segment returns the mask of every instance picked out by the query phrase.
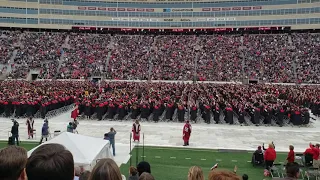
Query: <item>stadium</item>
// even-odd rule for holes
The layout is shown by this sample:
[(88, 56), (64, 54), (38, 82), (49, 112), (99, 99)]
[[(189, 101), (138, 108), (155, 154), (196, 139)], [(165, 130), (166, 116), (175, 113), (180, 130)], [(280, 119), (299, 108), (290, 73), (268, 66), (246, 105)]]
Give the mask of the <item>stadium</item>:
[[(225, 173), (231, 176), (228, 180), (246, 179), (244, 174), (254, 180), (281, 178), (302, 179), (320, 179), (319, 141), (320, 117), (320, 0), (121, 0), (117, 1), (99, 0), (0, 0), (0, 148), (10, 148), (15, 144), (28, 150), (28, 158), (24, 165), (29, 180), (33, 180), (29, 163), (41, 148), (54, 143), (61, 144), (73, 155), (74, 167), (91, 171), (90, 180), (97, 179), (93, 176), (106, 157), (113, 159), (124, 179), (130, 179), (129, 169), (139, 168), (140, 162), (145, 161), (150, 164), (152, 172), (146, 173), (158, 180), (217, 180)], [(2, 167), (10, 169), (3, 158), (14, 156), (13, 151), (0, 150), (0, 179), (6, 179), (5, 173), (12, 172)], [(252, 154), (264, 144), (269, 145), (266, 151), (261, 151), (263, 163), (255, 164), (256, 160)], [(276, 157), (269, 161), (266, 155), (271, 149), (276, 150)], [(52, 179), (63, 179), (63, 173), (51, 173)], [(310, 162), (305, 152), (309, 150), (313, 153)], [(116, 173), (105, 179), (117, 180)], [(293, 160), (287, 159), (294, 148)], [(18, 168), (20, 180), (24, 171)], [(194, 172), (201, 174), (196, 178), (191, 176)], [(289, 173), (293, 169), (299, 172)]]

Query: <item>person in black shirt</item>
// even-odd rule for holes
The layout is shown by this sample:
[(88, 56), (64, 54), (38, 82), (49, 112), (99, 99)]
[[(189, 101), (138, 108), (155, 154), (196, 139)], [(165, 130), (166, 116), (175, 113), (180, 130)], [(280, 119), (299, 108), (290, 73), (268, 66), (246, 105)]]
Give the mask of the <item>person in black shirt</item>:
[(18, 141), (19, 135), (19, 123), (17, 121), (13, 120), (13, 124), (14, 123), (11, 129), (12, 139), (13, 143), (16, 139), (17, 146), (19, 146), (19, 139)]

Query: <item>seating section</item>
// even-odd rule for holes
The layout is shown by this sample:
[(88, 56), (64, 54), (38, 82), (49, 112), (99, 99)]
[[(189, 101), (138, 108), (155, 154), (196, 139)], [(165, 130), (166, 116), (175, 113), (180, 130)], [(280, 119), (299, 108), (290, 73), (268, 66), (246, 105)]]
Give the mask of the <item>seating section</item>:
[[(104, 76), (112, 79), (131, 80), (192, 80), (196, 79), (202, 81), (240, 81), (244, 78), (257, 79), (269, 82), (294, 83), (320, 83), (319, 45), (320, 35), (307, 33), (279, 34), (207, 35), (120, 35), (77, 33), (24, 32), (8, 31), (1, 34), (0, 56), (2, 64), (7, 64), (9, 59), (14, 57), (14, 65), (11, 74), (11, 78), (25, 78), (30, 69), (36, 69), (40, 71), (39, 78), (44, 79), (74, 79), (87, 78), (93, 76)], [(12, 53), (16, 46), (17, 54)]]

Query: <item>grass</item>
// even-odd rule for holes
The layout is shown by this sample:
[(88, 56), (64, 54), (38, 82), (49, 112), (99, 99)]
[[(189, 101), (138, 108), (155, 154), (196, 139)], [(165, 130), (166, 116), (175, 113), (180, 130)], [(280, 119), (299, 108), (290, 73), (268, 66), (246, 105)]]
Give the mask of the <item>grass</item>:
[[(252, 153), (250, 152), (219, 152), (216, 150), (202, 150), (179, 148), (167, 148), (145, 147), (144, 160), (150, 163), (153, 175), (155, 176), (157, 180), (186, 180), (189, 168), (196, 165), (201, 167), (205, 175), (206, 180), (210, 169), (215, 163), (219, 163), (218, 169), (225, 169), (233, 171), (235, 164), (238, 168), (237, 175), (247, 174), (249, 177), (249, 179), (258, 180), (266, 179), (263, 175), (263, 167), (253, 167), (251, 163), (250, 164)], [(138, 162), (142, 160), (142, 149), (135, 148), (132, 153), (132, 160), (131, 158), (132, 165), (137, 165), (136, 154), (138, 150)], [(130, 165), (130, 160), (128, 163), (121, 166), (121, 171), (124, 175), (128, 175), (128, 169)], [(285, 161), (286, 154), (282, 153), (278, 153), (276, 163)]]
[[(252, 152), (222, 152), (215, 150), (208, 150), (181, 148), (167, 148), (149, 147), (145, 147), (144, 152), (144, 160), (150, 163), (152, 171), (152, 173), (157, 180), (186, 180), (189, 168), (196, 165), (201, 167), (207, 180), (210, 169), (215, 163), (219, 163), (218, 169), (226, 169), (232, 171), (236, 164), (238, 168), (237, 175), (248, 174), (250, 180), (259, 180), (266, 179), (263, 175), (263, 167), (253, 167), (249, 161), (251, 161)], [(139, 162), (143, 160), (142, 147), (133, 148), (131, 160), (127, 164), (123, 164), (120, 168), (122, 174), (126, 176), (128, 175), (128, 171), (130, 164), (134, 166)], [(33, 148), (39, 144), (35, 142), (22, 142), (21, 145), (28, 150)], [(277, 158), (276, 163), (284, 162), (286, 155), (285, 153), (277, 153)], [(4, 141), (0, 141), (0, 149), (7, 146), (7, 142)]]

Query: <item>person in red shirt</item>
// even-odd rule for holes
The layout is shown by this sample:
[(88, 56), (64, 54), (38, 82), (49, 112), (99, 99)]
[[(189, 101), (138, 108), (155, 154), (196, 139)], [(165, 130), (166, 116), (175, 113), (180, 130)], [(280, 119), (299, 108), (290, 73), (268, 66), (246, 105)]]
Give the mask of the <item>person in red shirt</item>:
[(320, 155), (319, 147), (320, 145), (318, 144), (317, 143), (314, 147), (311, 142), (310, 145), (309, 143), (311, 150), (312, 148), (313, 154), (313, 167), (316, 168), (320, 168), (319, 153)]
[(270, 169), (273, 165), (274, 161), (276, 158), (276, 150), (275, 152), (273, 144), (270, 143), (268, 149), (267, 148), (264, 154), (265, 163), (267, 171), (268, 170), (270, 170)]
[(303, 154), (304, 154), (305, 159), (305, 163), (307, 167), (308, 167), (312, 166), (313, 162), (313, 152), (311, 148), (309, 148), (311, 147), (307, 148)]
[(183, 135), (184, 145), (182, 146), (188, 146), (189, 144), (189, 139), (191, 135), (191, 125), (188, 120), (187, 122), (186, 120), (186, 124), (184, 126), (183, 131)]
[(289, 152), (286, 161), (287, 159), (287, 163), (293, 163), (295, 159), (294, 146), (290, 145), (289, 148), (290, 151)]

